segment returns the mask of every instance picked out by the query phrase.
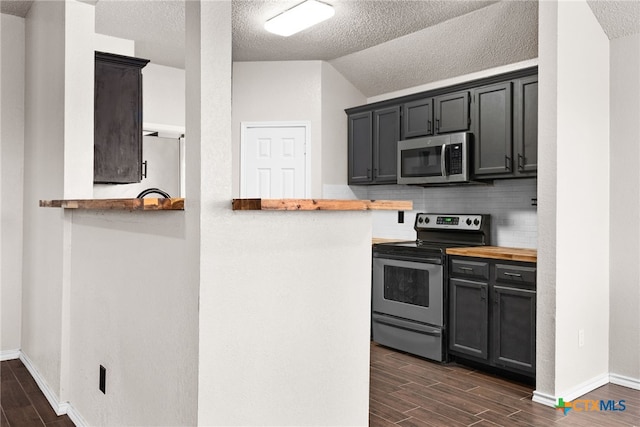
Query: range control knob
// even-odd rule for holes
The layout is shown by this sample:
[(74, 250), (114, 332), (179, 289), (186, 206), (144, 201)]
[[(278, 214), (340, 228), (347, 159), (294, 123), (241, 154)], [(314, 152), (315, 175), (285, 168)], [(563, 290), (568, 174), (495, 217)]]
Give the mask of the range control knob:
[(472, 221), (469, 217), (466, 221), (466, 223), (469, 227), (472, 223)]
[(429, 218), (427, 217), (424, 218), (424, 223), (427, 224), (430, 222)]
[(474, 224), (474, 225), (478, 226), (480, 222), (477, 218), (476, 219), (475, 218), (473, 222)]
[(423, 222), (423, 217), (418, 217), (418, 223), (422, 224)]

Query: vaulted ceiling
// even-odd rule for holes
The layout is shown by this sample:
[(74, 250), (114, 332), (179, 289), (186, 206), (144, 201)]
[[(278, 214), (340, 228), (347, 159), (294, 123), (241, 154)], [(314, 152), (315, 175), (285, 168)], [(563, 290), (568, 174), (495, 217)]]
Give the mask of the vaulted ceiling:
[[(266, 32), (262, 28), (265, 21), (302, 0), (233, 0), (233, 61), (302, 60), (328, 60), (366, 95), (370, 96), (427, 82), (537, 57), (537, 1), (426, 0), (322, 0), (333, 5), (336, 11), (334, 18), (286, 39)], [(165, 0), (92, 0), (96, 5), (96, 32), (136, 41), (136, 56), (144, 57), (156, 63), (180, 68), (184, 66), (185, 1)], [(640, 32), (640, 1), (590, 0), (589, 4), (610, 39)], [(1, 1), (1, 12), (25, 17), (32, 0)]]

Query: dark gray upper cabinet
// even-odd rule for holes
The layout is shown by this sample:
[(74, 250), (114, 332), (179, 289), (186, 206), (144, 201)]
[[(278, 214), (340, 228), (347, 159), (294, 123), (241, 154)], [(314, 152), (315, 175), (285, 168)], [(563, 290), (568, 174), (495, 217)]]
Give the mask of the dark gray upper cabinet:
[(538, 125), (538, 75), (519, 79), (515, 81), (514, 136), (514, 140), (517, 153), (517, 172), (521, 175), (537, 173)]
[(512, 110), (512, 82), (508, 82), (475, 89), (473, 93), (474, 111), (474, 172), (475, 176), (491, 174), (511, 173), (513, 169)]
[(348, 160), (348, 164), (349, 184), (371, 183), (373, 177), (372, 174), (373, 154), (372, 133), (373, 129), (372, 122), (372, 112), (369, 111), (348, 116), (348, 147), (349, 151)]
[(94, 118), (94, 183), (131, 183), (140, 182), (142, 178), (142, 69), (149, 61), (142, 59), (99, 52), (95, 52)]
[(376, 183), (397, 183), (397, 143), (400, 138), (400, 107), (396, 106), (374, 111), (374, 131), (373, 135), (374, 157), (374, 167), (373, 176)]
[(386, 108), (348, 115), (349, 173), (349, 184), (374, 184), (397, 183), (396, 169), (397, 143), (400, 138), (400, 106), (394, 106)]
[(439, 96), (434, 98), (435, 122), (435, 132), (440, 134), (445, 133), (467, 131), (470, 125), (469, 106), (469, 91), (463, 91)]
[(402, 120), (403, 124), (402, 131), (402, 139), (405, 139), (415, 137), (433, 135), (434, 131), (433, 116), (433, 106), (432, 97), (410, 102), (403, 104), (402, 109)]

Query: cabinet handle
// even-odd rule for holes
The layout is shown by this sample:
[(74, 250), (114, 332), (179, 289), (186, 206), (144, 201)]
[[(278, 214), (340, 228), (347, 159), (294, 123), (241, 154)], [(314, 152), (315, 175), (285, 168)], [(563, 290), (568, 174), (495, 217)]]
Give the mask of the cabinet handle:
[(518, 154), (518, 168), (520, 171), (524, 171), (524, 156), (523, 156), (520, 154)]
[(504, 275), (509, 277), (513, 277), (520, 278), (523, 276), (519, 273), (517, 273), (503, 272)]
[(487, 296), (487, 291), (486, 287), (481, 287), (481, 300), (486, 300)]
[(143, 161), (142, 164), (141, 177), (143, 178), (147, 178), (147, 170), (148, 164), (147, 166), (147, 161)]
[(374, 168), (373, 171), (373, 176), (374, 178), (377, 177), (377, 168)]
[(466, 271), (464, 272), (469, 271), (474, 271), (474, 269), (470, 267), (459, 267), (458, 266), (459, 270)]
[(507, 171), (511, 171), (511, 158), (507, 156), (505, 156), (505, 167)]
[(430, 120), (428, 120), (427, 133), (431, 133), (432, 131), (432, 121)]
[(367, 179), (371, 179), (371, 170), (369, 167), (367, 170)]
[(435, 130), (436, 133), (439, 132), (440, 126), (440, 120), (438, 119), (436, 119), (436, 123)]

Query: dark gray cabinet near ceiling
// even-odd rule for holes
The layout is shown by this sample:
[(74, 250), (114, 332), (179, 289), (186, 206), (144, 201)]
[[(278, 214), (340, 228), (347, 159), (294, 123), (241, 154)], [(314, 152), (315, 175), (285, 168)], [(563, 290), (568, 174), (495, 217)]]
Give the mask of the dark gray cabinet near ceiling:
[(142, 178), (142, 69), (149, 61), (142, 59), (99, 52), (95, 52), (94, 118), (94, 183), (131, 183), (140, 182)]
[(349, 184), (392, 184), (397, 182), (397, 176), (396, 172), (397, 166), (397, 143), (400, 138), (400, 106), (393, 106), (385, 108), (349, 115), (348, 120), (348, 135), (349, 157), (348, 164), (349, 172)]
[(473, 164), (471, 174), (476, 181), (506, 178), (535, 177), (537, 172), (537, 69), (535, 67), (463, 83), (347, 109), (348, 121), (349, 184), (387, 184), (396, 182), (397, 140), (457, 132), (473, 132)]
[(536, 265), (532, 263), (465, 257), (450, 257), (449, 266), (449, 351), (452, 356), (527, 376), (535, 376), (536, 304)]
[(537, 109), (538, 105), (537, 92), (537, 75), (497, 84), (476, 88), (472, 97), (474, 146), (474, 176), (479, 179), (523, 177), (535, 176), (537, 172)]

